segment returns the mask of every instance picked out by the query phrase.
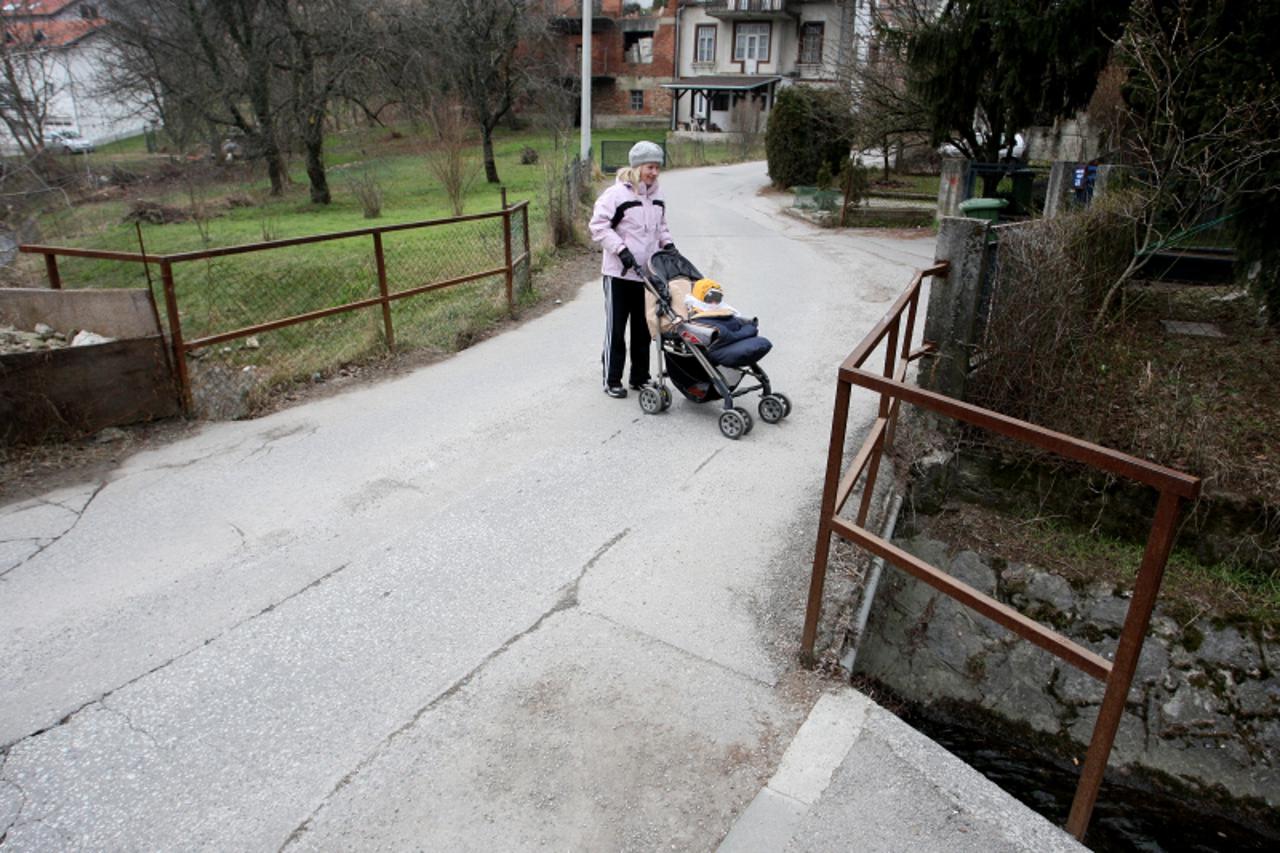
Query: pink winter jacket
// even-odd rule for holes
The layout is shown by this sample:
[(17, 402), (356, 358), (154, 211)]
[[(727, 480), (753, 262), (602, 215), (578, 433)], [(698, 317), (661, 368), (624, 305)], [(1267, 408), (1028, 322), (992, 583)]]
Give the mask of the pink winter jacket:
[(622, 263), (617, 254), (625, 247), (630, 250), (637, 263), (645, 265), (651, 255), (667, 244), (673, 242), (665, 221), (665, 202), (656, 180), (652, 186), (638, 181), (635, 185), (620, 179), (600, 195), (595, 204), (589, 227), (592, 240), (603, 247), (602, 274), (639, 281), (641, 277), (631, 268), (622, 276)]

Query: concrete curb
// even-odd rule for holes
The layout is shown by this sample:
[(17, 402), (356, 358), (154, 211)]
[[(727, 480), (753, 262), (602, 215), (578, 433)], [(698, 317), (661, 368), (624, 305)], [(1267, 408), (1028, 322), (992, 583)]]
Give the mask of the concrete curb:
[(718, 848), (721, 853), (765, 853), (824, 850), (835, 837), (864, 850), (998, 850), (1081, 851), (1085, 849), (1069, 835), (995, 785), (956, 757), (854, 689), (846, 688), (821, 697), (789, 746), (775, 775), (742, 813)]

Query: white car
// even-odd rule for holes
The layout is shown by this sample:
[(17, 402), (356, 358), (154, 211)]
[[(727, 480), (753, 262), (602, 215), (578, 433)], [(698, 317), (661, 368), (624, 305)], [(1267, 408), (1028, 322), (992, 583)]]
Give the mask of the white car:
[[(1024, 159), (1026, 154), (1026, 143), (1022, 134), (1018, 133), (1015, 137), (1015, 141), (1011, 151), (1007, 146), (1000, 149), (1000, 156), (1001, 162), (1010, 158), (1020, 161)], [(958, 157), (963, 155), (952, 143), (945, 143), (936, 150), (945, 157)], [(979, 142), (985, 142), (985, 134), (980, 132), (978, 136)]]
[(49, 132), (46, 136), (46, 147), (51, 150), (69, 154), (84, 154), (93, 152), (95, 148), (94, 144), (80, 135), (75, 130), (57, 130)]

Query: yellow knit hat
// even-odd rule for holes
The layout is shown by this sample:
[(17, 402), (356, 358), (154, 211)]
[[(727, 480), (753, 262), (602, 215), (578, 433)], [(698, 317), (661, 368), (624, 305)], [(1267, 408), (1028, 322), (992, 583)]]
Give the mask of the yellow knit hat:
[(702, 302), (713, 301), (707, 299), (708, 293), (712, 290), (723, 292), (719, 283), (709, 278), (703, 278), (696, 281), (693, 287), (692, 294), (695, 298)]

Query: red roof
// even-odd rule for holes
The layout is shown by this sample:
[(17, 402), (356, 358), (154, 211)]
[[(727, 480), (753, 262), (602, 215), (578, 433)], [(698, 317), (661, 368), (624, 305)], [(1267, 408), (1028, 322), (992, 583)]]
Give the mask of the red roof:
[(0, 4), (0, 12), (6, 15), (39, 16), (50, 16), (56, 14), (75, 2), (75, 0), (3, 0)]
[(6, 25), (6, 35), (18, 40), (25, 44), (38, 44), (49, 47), (61, 47), (75, 42), (92, 32), (102, 27), (106, 22), (102, 19), (88, 19), (70, 18), (63, 20), (22, 21)]

